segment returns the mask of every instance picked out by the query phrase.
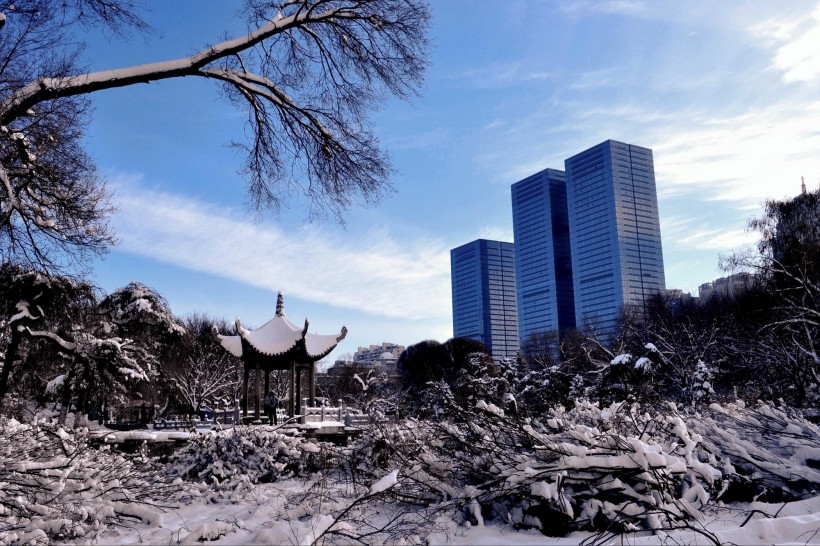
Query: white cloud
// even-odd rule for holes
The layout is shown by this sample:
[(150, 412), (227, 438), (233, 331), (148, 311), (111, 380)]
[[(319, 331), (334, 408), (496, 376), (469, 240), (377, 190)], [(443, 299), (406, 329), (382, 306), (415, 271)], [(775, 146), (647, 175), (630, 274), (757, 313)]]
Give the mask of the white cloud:
[(478, 238), (508, 242), (513, 242), (513, 233), (512, 226), (484, 226), (481, 230), (477, 237)]
[(753, 35), (757, 36), (774, 49), (772, 67), (782, 72), (782, 78), (786, 82), (812, 81), (817, 79), (820, 74), (820, 57), (818, 53), (820, 49), (820, 4), (818, 4), (808, 18), (804, 16), (793, 16), (777, 19), (771, 19), (752, 25), (749, 29)]
[(530, 81), (548, 80), (555, 77), (551, 72), (537, 69), (528, 70), (521, 61), (497, 61), (483, 66), (466, 68), (454, 74), (454, 78), (466, 81), (469, 86), (484, 89), (503, 88), (521, 84)]
[(703, 200), (725, 200), (734, 202), (736, 208), (748, 210), (769, 198), (781, 198), (798, 193), (800, 175), (820, 176), (820, 157), (816, 154), (820, 146), (820, 100), (786, 100), (781, 102), (749, 111), (741, 115), (694, 118), (687, 122), (656, 128), (654, 137), (649, 139), (656, 155), (655, 165), (660, 192), (699, 194)]
[(738, 249), (744, 246), (750, 245), (755, 239), (754, 235), (742, 228), (733, 229), (717, 228), (697, 230), (677, 239), (676, 242), (679, 247), (694, 250), (713, 250), (724, 251), (732, 249)]
[(610, 67), (608, 68), (583, 72), (575, 76), (575, 81), (569, 84), (568, 88), (573, 91), (584, 91), (607, 87), (612, 87), (622, 83), (615, 76), (624, 69), (617, 67)]
[(644, 1), (636, 0), (575, 0), (557, 3), (557, 7), (566, 14), (575, 16), (590, 13), (616, 14), (630, 16), (645, 16), (652, 13), (652, 4)]
[(402, 241), (383, 228), (375, 228), (365, 233), (335, 232), (315, 226), (288, 227), (247, 221), (241, 213), (172, 194), (146, 189), (137, 177), (117, 176), (114, 180), (119, 208), (114, 224), (122, 240), (122, 250), (271, 290), (279, 290), (305, 300), (362, 311), (377, 316), (408, 319), (441, 319), (450, 315), (449, 253), (442, 241), (433, 238)]

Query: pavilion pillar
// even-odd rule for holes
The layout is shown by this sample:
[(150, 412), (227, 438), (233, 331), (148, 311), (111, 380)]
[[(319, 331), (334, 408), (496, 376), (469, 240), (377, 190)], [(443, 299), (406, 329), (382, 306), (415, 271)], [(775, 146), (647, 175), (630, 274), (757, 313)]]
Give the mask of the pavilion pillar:
[(255, 369), (255, 398), (254, 403), (255, 415), (255, 419), (258, 420), (260, 419), (260, 409), (261, 387), (261, 381), (260, 364), (257, 358)]
[(309, 384), (309, 398), (311, 407), (316, 407), (315, 396), (315, 362), (311, 362), (308, 369), (309, 376), (308, 380)]
[(302, 376), (302, 369), (296, 367), (296, 395), (297, 413), (301, 415), (303, 410), (302, 407), (301, 398), (302, 388), (302, 384), (301, 380)]
[(249, 371), (248, 364), (244, 362), (244, 376), (242, 400), (242, 405), (243, 417), (246, 417), (248, 412), (248, 406), (249, 384)]
[(291, 360), (290, 364), (289, 375), (289, 400), (288, 404), (289, 412), (289, 416), (292, 417), (295, 415), (295, 406), (294, 402), (295, 396), (294, 390), (295, 382), (295, 362)]

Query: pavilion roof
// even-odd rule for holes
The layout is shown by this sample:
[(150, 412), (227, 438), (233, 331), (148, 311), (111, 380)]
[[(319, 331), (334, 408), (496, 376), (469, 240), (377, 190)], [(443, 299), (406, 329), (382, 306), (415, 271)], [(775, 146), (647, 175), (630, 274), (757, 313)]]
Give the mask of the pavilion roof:
[[(284, 313), (283, 297), (280, 291), (277, 300), (277, 307), (275, 316), (262, 326), (254, 330), (244, 328), (237, 317), (236, 322), (237, 335), (222, 335), (214, 332), (221, 345), (230, 353), (244, 360), (251, 357), (274, 360), (293, 360), (300, 362), (319, 360), (331, 352), (345, 336), (347, 331), (343, 326), (340, 335), (321, 335), (308, 332), (308, 322), (307, 318), (303, 328), (288, 320)], [(257, 354), (246, 354), (249, 352)]]

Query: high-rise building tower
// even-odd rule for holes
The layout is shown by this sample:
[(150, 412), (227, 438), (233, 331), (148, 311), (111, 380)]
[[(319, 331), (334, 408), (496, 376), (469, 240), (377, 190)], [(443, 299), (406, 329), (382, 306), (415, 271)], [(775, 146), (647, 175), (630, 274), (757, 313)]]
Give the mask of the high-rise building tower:
[(451, 250), (451, 270), (454, 337), (465, 337), (484, 342), (494, 358), (514, 358), (518, 350), (518, 330), (516, 302), (514, 247), (512, 243), (480, 239)]
[(666, 290), (652, 150), (642, 147), (609, 140), (565, 160), (576, 322), (580, 328), (586, 322), (596, 325), (603, 335), (611, 334), (621, 308), (626, 304), (641, 306), (650, 295)]
[(565, 175), (562, 170), (546, 169), (511, 185), (515, 247), (519, 332), (521, 343), (525, 343), (534, 332), (560, 332), (575, 327), (575, 310), (573, 298), (573, 274), (571, 266), (569, 229)]

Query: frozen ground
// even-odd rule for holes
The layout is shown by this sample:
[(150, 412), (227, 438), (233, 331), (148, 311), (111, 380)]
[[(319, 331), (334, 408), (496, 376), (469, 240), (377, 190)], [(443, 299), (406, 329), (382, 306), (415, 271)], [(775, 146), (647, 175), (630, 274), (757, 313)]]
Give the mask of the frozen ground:
[[(0, 546), (54, 540), (87, 544), (377, 544), (676, 544), (820, 544), (820, 495), (817, 490), (820, 430), (800, 417), (763, 404), (750, 410), (740, 403), (713, 407), (695, 415), (644, 412), (638, 405), (601, 408), (581, 402), (571, 411), (556, 410), (543, 426), (528, 420), (519, 427), (500, 410), (489, 407), (457, 422), (409, 421), (383, 428), (374, 427), (353, 445), (341, 450), (266, 426), (193, 434), (171, 460), (158, 466), (144, 453), (126, 457), (108, 448), (84, 449), (82, 431), (75, 436), (52, 424), (29, 425), (9, 420), (1, 437), (0, 468), (0, 537)], [(575, 520), (574, 529), (614, 525), (634, 529), (660, 529), (626, 534), (579, 532), (555, 539), (534, 530), (518, 530), (501, 519), (559, 531), (557, 512)], [(91, 431), (88, 436), (108, 435), (119, 440), (173, 441), (189, 435), (186, 431)], [(763, 497), (803, 500), (786, 503), (736, 503), (725, 505), (715, 499)], [(515, 448), (528, 438), (536, 440), (534, 449)], [(723, 486), (708, 480), (715, 475), (724, 476)], [(536, 512), (550, 505), (562, 511)], [(483, 484), (483, 492), (465, 480)], [(631, 434), (638, 426), (642, 440)]]
[[(285, 482), (256, 486), (244, 499), (233, 502), (213, 502), (209, 499), (165, 511), (150, 524), (142, 523), (129, 528), (113, 528), (100, 535), (98, 544), (187, 544), (202, 543), (226, 545), (261, 544), (309, 544), (334, 522), (329, 515), (318, 513), (309, 516), (301, 513), (298, 506), (292, 506), (289, 500), (305, 486), (302, 481), (290, 480)], [(702, 528), (712, 534), (722, 544), (752, 545), (775, 544), (791, 545), (820, 544), (820, 496), (807, 500), (785, 504), (756, 503), (709, 509)], [(517, 531), (508, 525), (460, 526), (440, 516), (426, 527), (430, 532), (426, 536), (405, 536), (406, 543), (498, 545), (564, 545), (577, 544), (585, 540), (595, 544), (687, 544), (698, 545), (715, 544), (708, 536), (691, 531), (680, 531), (664, 535), (651, 535), (646, 532), (606, 537), (595, 537), (590, 533), (576, 533), (560, 538), (548, 537), (536, 531)], [(374, 519), (387, 517), (376, 508), (369, 516)]]

